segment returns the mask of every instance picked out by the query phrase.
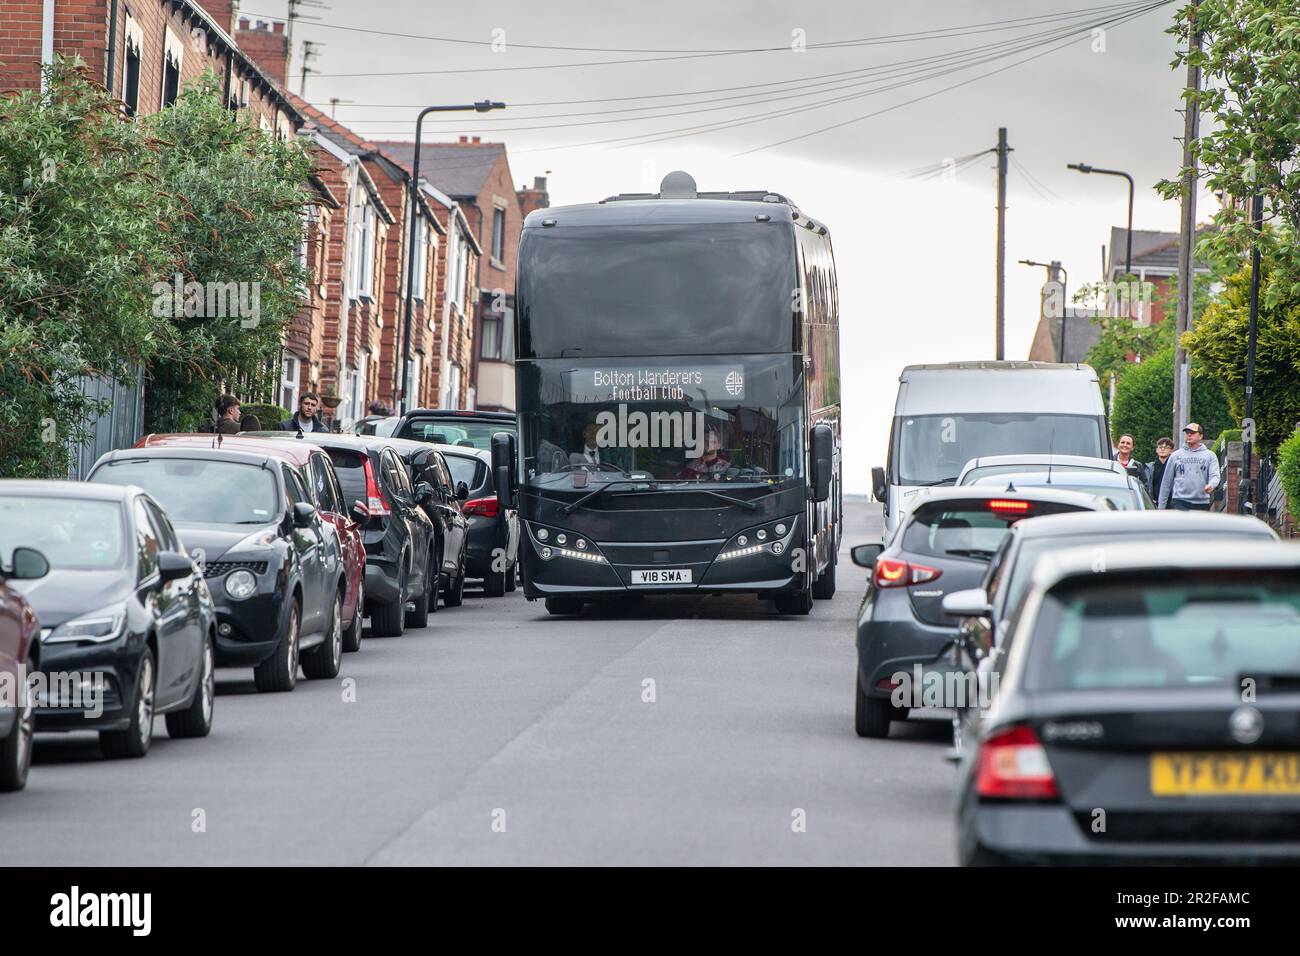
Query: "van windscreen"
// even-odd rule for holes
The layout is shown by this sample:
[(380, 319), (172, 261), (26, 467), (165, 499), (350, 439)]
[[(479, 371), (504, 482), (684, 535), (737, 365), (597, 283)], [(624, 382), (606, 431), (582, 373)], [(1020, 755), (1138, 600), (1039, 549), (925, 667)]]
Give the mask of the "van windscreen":
[(899, 416), (895, 421), (892, 483), (902, 485), (937, 485), (954, 483), (965, 464), (973, 458), (999, 455), (1036, 453), (1108, 458), (1098, 418), (1085, 415), (1011, 413), (968, 413), (964, 414)]

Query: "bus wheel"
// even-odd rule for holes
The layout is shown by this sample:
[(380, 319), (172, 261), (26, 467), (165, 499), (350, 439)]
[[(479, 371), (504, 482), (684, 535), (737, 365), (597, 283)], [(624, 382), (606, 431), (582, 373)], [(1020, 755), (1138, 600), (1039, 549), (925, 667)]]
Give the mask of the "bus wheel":
[(834, 597), (836, 589), (836, 554), (834, 550), (825, 570), (817, 579), (813, 586), (813, 597), (818, 600), (828, 600)]
[(547, 597), (545, 601), (546, 610), (552, 615), (576, 615), (580, 613), (583, 607), (583, 601), (575, 598)]
[(811, 611), (813, 603), (813, 596), (811, 590), (802, 590), (800, 591), (776, 595), (775, 604), (777, 613), (783, 615), (807, 615)]

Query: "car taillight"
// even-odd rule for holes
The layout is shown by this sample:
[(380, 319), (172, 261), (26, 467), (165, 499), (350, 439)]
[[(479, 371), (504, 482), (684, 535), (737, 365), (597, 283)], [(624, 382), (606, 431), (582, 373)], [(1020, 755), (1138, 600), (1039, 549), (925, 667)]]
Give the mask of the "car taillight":
[(1024, 515), (1029, 512), (1031, 505), (1029, 501), (1013, 499), (991, 499), (986, 503), (989, 510), (999, 514), (1015, 514)]
[(874, 573), (875, 585), (880, 588), (895, 587), (904, 587), (936, 580), (943, 573), (938, 569), (897, 559), (881, 557), (876, 562)]
[(367, 503), (371, 517), (385, 517), (391, 515), (391, 506), (379, 485), (372, 462), (368, 457), (364, 463), (364, 469), (366, 484)]
[(462, 506), (462, 513), (467, 516), (476, 515), (492, 518), (497, 517), (499, 510), (499, 501), (495, 496), (486, 498), (474, 499), (465, 501)]
[(1032, 728), (1026, 725), (1018, 725), (996, 733), (983, 743), (979, 751), (976, 784), (977, 793), (982, 797), (1006, 799), (1059, 799), (1059, 792), (1046, 752)]

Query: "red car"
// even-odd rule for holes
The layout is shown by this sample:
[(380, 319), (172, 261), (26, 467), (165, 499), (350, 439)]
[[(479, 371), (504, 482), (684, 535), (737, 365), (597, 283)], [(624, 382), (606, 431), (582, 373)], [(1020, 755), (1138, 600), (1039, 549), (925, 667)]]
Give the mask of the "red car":
[(357, 517), (368, 514), (365, 502), (346, 502), (331, 460), (324, 449), (298, 441), (287, 433), (284, 439), (195, 434), (150, 434), (138, 441), (135, 447), (182, 446), (216, 447), (263, 453), (271, 452), (297, 470), (322, 518), (337, 530), (345, 570), (346, 592), (343, 602), (343, 619), (349, 622), (343, 631), (343, 651), (352, 652), (360, 649), (364, 613), (365, 550)]
[(39, 622), (31, 607), (22, 596), (5, 586), (4, 580), (35, 579), (44, 577), (50, 567), (42, 554), (30, 548), (14, 548), (7, 569), (0, 565), (0, 791), (17, 791), (25, 786), (31, 758), (35, 718), (35, 695), (30, 693), (32, 676), (37, 672), (36, 652), (39, 645)]

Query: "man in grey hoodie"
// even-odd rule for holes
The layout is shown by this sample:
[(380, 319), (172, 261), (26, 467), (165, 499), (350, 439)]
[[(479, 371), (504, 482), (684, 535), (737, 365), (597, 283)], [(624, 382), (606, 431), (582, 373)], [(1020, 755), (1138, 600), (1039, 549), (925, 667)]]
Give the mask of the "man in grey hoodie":
[(1158, 508), (1177, 510), (1209, 510), (1211, 495), (1219, 483), (1220, 475), (1217, 456), (1203, 444), (1201, 426), (1193, 421), (1184, 428), (1186, 444), (1167, 458), (1159, 492)]

